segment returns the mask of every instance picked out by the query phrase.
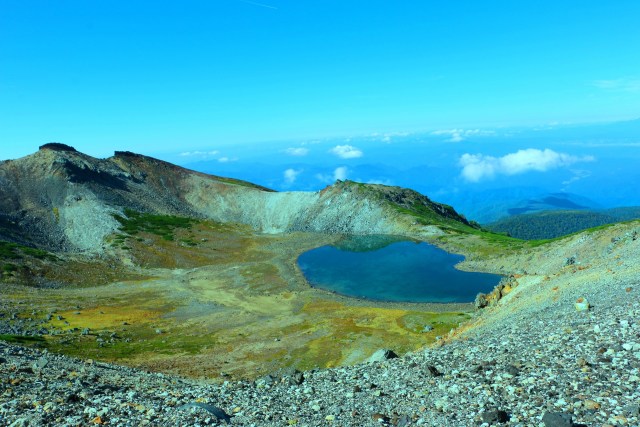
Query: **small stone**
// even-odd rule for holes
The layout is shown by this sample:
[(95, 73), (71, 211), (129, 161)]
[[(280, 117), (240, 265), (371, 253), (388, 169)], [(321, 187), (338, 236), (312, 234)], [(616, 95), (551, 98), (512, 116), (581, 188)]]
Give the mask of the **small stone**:
[(586, 409), (591, 410), (596, 410), (600, 409), (601, 405), (598, 403), (592, 400), (585, 400), (584, 405)]
[(40, 370), (44, 368), (48, 365), (49, 362), (47, 358), (43, 357), (40, 357), (32, 366), (34, 370)]
[(491, 424), (498, 423), (503, 423), (508, 422), (510, 417), (506, 411), (496, 409), (488, 411), (482, 413), (481, 417), (483, 422)]
[(399, 417), (397, 421), (393, 424), (397, 427), (405, 427), (411, 425), (411, 419), (409, 416), (405, 415)]
[(590, 306), (589, 302), (584, 298), (582, 297), (577, 299), (574, 305), (577, 312), (578, 311), (588, 311), (590, 307)]
[(572, 416), (570, 414), (558, 412), (546, 412), (543, 417), (542, 420), (545, 426), (546, 427), (575, 427)]
[(321, 410), (321, 406), (317, 404), (313, 404), (311, 408), (315, 411), (317, 412)]
[(197, 408), (202, 409), (213, 415), (213, 416), (219, 420), (222, 420), (228, 423), (232, 419), (225, 411), (220, 408), (216, 406), (204, 403), (198, 402), (193, 402), (181, 406), (176, 409), (181, 410), (188, 410), (193, 408)]
[(375, 413), (372, 415), (372, 419), (380, 423), (388, 423), (390, 419), (388, 417), (383, 414), (379, 413)]
[(437, 377), (442, 375), (439, 371), (435, 366), (427, 366), (426, 370), (428, 375), (433, 377)]
[(328, 415), (324, 418), (328, 421), (333, 421), (335, 420), (335, 416), (333, 415)]
[(516, 376), (520, 373), (520, 371), (517, 367), (513, 365), (509, 365), (506, 370), (509, 375)]
[(289, 384), (290, 385), (301, 385), (304, 381), (304, 377), (303, 373), (298, 370), (293, 370), (293, 371), (289, 373), (286, 377)]

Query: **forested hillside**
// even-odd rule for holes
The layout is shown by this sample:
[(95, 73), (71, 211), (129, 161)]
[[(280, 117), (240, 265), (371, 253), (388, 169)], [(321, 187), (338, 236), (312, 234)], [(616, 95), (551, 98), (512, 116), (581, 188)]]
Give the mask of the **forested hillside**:
[(599, 211), (571, 210), (548, 211), (510, 216), (484, 226), (491, 231), (506, 233), (510, 236), (526, 240), (547, 239), (565, 235), (589, 228), (617, 222), (640, 218), (640, 207), (622, 207)]

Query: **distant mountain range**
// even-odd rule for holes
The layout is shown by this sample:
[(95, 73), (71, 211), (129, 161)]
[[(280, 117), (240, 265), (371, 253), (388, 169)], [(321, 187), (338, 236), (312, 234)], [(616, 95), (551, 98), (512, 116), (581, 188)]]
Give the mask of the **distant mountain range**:
[[(630, 183), (639, 182), (640, 171), (636, 166), (640, 160), (640, 119), (617, 123), (582, 125), (552, 125), (533, 128), (496, 128), (470, 134), (454, 142), (448, 133), (432, 132), (401, 135), (342, 138), (308, 141), (273, 142), (238, 146), (212, 145), (216, 156), (198, 152), (185, 152), (171, 160), (197, 171), (242, 179), (281, 191), (317, 191), (339, 179), (368, 183), (377, 183), (413, 189), (433, 199), (453, 206), (470, 220), (488, 223), (512, 214), (554, 209), (582, 210), (586, 207), (593, 210), (640, 205), (640, 193)], [(553, 153), (550, 162), (536, 163), (534, 167), (524, 162), (520, 172), (506, 170), (501, 163), (524, 150)], [(473, 181), (464, 176), (461, 160), (464, 155), (474, 156), (494, 172)], [(335, 154), (336, 147), (349, 147), (356, 155), (345, 158)], [(546, 198), (560, 193), (578, 206)]]

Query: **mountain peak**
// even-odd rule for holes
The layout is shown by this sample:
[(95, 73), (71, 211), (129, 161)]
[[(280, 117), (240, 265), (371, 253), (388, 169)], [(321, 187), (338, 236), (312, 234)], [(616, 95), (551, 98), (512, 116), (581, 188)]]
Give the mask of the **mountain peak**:
[(65, 144), (57, 142), (51, 142), (43, 145), (38, 148), (41, 150), (66, 151), (69, 152), (78, 152), (75, 148)]

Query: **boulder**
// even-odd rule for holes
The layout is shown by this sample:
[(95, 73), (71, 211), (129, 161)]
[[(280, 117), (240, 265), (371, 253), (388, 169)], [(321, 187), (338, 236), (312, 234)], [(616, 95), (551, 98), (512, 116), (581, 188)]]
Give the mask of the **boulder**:
[(486, 294), (482, 293), (478, 293), (478, 295), (476, 296), (474, 304), (477, 309), (480, 309), (485, 307), (488, 306), (488, 299)]
[(367, 362), (371, 363), (372, 362), (378, 362), (391, 359), (397, 358), (398, 356), (394, 351), (387, 349), (380, 349), (373, 353), (367, 360)]
[(546, 427), (574, 427), (576, 423), (574, 423), (571, 415), (567, 413), (557, 412), (546, 412), (543, 416), (542, 420), (545, 426)]

